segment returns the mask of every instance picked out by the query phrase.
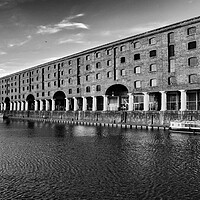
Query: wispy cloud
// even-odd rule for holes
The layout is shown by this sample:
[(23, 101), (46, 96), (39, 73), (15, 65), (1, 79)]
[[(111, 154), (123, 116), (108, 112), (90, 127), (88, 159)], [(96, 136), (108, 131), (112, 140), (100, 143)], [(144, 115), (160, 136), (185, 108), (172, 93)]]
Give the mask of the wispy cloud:
[(28, 35), (26, 40), (22, 41), (16, 41), (16, 40), (11, 42), (11, 43), (8, 44), (8, 47), (14, 47), (18, 46), (18, 47), (22, 46), (30, 41), (32, 37), (31, 35)]
[(138, 26), (132, 27), (128, 29), (112, 30), (114, 31), (110, 30), (105, 30), (100, 33), (100, 35), (106, 37), (115, 36), (117, 39), (125, 37), (132, 35), (134, 35), (142, 33), (159, 28), (170, 24), (172, 22), (168, 21), (164, 21), (162, 22), (153, 22), (145, 24)]
[(58, 39), (57, 43), (60, 44), (71, 43), (75, 43), (80, 44), (87, 43), (89, 42), (84, 39), (84, 34), (80, 33), (77, 34), (69, 36), (67, 36), (63, 38)]
[(76, 18), (84, 16), (84, 14), (77, 14), (79, 15), (74, 15), (66, 18), (64, 19), (60, 22), (56, 24), (50, 25), (52, 24), (48, 25), (45, 26), (45, 25), (38, 26), (37, 31), (38, 34), (51, 34), (59, 32), (66, 29), (89, 29), (89, 26), (83, 23), (77, 22), (72, 22), (71, 20), (75, 19)]
[(0, 9), (5, 9), (12, 8), (21, 3), (33, 1), (35, 0), (0, 0)]
[(6, 55), (7, 53), (8, 52), (0, 51), (0, 55)]

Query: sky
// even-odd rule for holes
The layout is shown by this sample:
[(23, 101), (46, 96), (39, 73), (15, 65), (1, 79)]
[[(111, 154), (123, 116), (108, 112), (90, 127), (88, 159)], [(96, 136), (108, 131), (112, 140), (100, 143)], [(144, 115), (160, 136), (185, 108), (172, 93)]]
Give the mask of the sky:
[(0, 77), (53, 60), (86, 50), (97, 46), (141, 33), (194, 17), (200, 16), (200, 0), (0, 0)]

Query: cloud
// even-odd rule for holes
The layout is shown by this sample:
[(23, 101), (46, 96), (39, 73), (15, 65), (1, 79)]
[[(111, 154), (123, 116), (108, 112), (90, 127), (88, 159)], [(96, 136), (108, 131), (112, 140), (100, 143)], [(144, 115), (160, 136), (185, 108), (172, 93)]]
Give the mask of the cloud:
[(84, 34), (80, 33), (73, 35), (62, 38), (60, 38), (57, 42), (58, 44), (73, 43), (83, 44), (84, 43), (88, 43), (84, 38)]
[(42, 25), (37, 27), (38, 30), (37, 31), (38, 34), (53, 34), (61, 31), (67, 29), (89, 29), (89, 26), (83, 23), (75, 22), (71, 22), (71, 20), (76, 18), (84, 16), (84, 14), (79, 14), (77, 15), (71, 16), (64, 19), (60, 22), (56, 24), (50, 25)]
[(14, 47), (18, 46), (18, 47), (22, 46), (27, 43), (32, 39), (32, 36), (30, 35), (28, 35), (26, 40), (22, 41), (18, 41), (10, 42), (12, 43), (8, 44), (8, 47), (12, 47), (10, 48)]
[(106, 37), (111, 37), (115, 36), (115, 39), (123, 38), (132, 35), (136, 35), (142, 33), (159, 28), (171, 24), (171, 22), (169, 21), (165, 21), (161, 22), (153, 22), (145, 24), (138, 26), (132, 27), (128, 29), (111, 30), (105, 30), (100, 33), (101, 36)]
[(0, 0), (0, 9), (9, 9), (14, 7), (21, 3), (30, 2), (35, 0)]
[(6, 52), (2, 51), (0, 51), (0, 55), (3, 55), (8, 54)]

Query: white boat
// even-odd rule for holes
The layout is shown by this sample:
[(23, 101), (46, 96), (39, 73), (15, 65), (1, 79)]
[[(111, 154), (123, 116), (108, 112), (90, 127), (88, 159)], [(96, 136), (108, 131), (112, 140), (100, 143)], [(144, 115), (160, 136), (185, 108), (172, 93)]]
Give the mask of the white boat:
[(200, 134), (200, 121), (180, 121), (176, 120), (178, 121), (172, 121), (170, 122), (170, 126), (169, 128), (170, 132), (191, 133), (193, 133)]

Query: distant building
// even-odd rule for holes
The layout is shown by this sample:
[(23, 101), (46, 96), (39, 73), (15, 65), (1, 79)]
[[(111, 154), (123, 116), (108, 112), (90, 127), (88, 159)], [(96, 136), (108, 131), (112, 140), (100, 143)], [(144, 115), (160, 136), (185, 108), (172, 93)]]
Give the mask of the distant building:
[(0, 78), (0, 110), (75, 110), (92, 111), (101, 110), (101, 111), (126, 109), (130, 111), (139, 110), (145, 111), (152, 110), (162, 111), (171, 110), (200, 110), (200, 17), (196, 17), (188, 20), (120, 40), (94, 48), (28, 69)]

